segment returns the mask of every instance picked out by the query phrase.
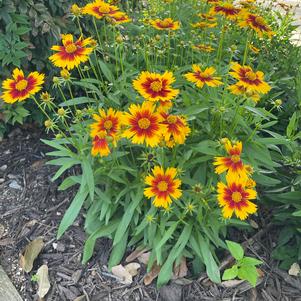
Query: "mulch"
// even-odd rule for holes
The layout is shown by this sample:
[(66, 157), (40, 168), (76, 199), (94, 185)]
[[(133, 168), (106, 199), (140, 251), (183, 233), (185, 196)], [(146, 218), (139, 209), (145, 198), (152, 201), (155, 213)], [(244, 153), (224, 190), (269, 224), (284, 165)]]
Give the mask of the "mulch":
[[(30, 125), (13, 130), (0, 144), (0, 262), (25, 301), (38, 300), (37, 291), (37, 284), (32, 278), (38, 267), (45, 263), (49, 268), (51, 287), (44, 301), (77, 301), (158, 300), (175, 301), (186, 300), (193, 301), (206, 300), (210, 301), (223, 300), (236, 300), (301, 301), (301, 283), (300, 278), (291, 276), (277, 268), (277, 262), (271, 258), (271, 251), (274, 245), (277, 234), (277, 229), (270, 229), (268, 224), (261, 223), (260, 235), (255, 236), (250, 240), (246, 236), (244, 246), (250, 255), (259, 258), (265, 262), (260, 268), (263, 275), (259, 280), (256, 288), (252, 288), (246, 282), (234, 281), (223, 284), (214, 284), (203, 274), (197, 279), (172, 281), (169, 285), (157, 290), (155, 284), (146, 287), (143, 283), (145, 268), (141, 269), (131, 285), (122, 284), (106, 269), (111, 245), (110, 239), (97, 240), (94, 256), (87, 265), (81, 265), (81, 256), (86, 235), (83, 229), (83, 216), (79, 217), (74, 224), (60, 240), (55, 239), (59, 223), (75, 191), (58, 192), (57, 187), (61, 181), (51, 182), (51, 176), (55, 173), (55, 168), (45, 164), (47, 161), (46, 154), (50, 149), (39, 140), (45, 135), (34, 126)], [(43, 236), (45, 245), (41, 253), (35, 262), (33, 270), (28, 274), (23, 272), (19, 264), (19, 257), (30, 240)], [(232, 259), (226, 258), (226, 264), (230, 263)]]

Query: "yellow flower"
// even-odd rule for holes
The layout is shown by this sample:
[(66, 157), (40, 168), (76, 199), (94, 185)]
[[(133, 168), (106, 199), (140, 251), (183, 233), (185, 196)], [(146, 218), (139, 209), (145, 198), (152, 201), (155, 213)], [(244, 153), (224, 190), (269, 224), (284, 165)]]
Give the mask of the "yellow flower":
[(88, 3), (83, 9), (83, 13), (86, 14), (90, 15), (98, 19), (101, 19), (108, 16), (110, 17), (119, 12), (119, 8), (116, 6), (111, 5), (101, 0), (97, 0), (92, 3)]
[(225, 142), (224, 146), (229, 156), (225, 157), (215, 157), (214, 160), (213, 165), (215, 165), (216, 166), (215, 171), (217, 174), (221, 174), (227, 171), (228, 172), (227, 176), (232, 180), (235, 180), (239, 178), (244, 179), (248, 178), (247, 177), (247, 172), (245, 167), (241, 159), (242, 149), (242, 142), (236, 142), (233, 146), (231, 143), (228, 139)]
[(137, 79), (133, 81), (133, 86), (141, 95), (143, 97), (147, 100), (152, 101), (168, 101), (172, 99), (178, 95), (179, 91), (178, 89), (173, 89), (171, 86), (172, 83), (175, 82), (175, 78), (173, 77), (173, 73), (166, 71), (162, 76), (161, 74), (144, 71), (139, 76)]
[(174, 20), (170, 18), (166, 18), (162, 20), (160, 19), (151, 20), (150, 23), (153, 27), (159, 30), (176, 30), (180, 28), (180, 24), (178, 21), (174, 21)]
[(86, 47), (89, 45), (91, 46), (91, 44), (94, 40), (91, 38), (84, 39), (80, 38), (74, 42), (74, 38), (71, 34), (62, 35), (62, 46), (56, 45), (52, 46), (51, 50), (57, 51), (58, 52), (49, 57), (49, 58), (54, 65), (61, 68), (65, 68), (70, 70), (80, 65), (80, 63), (87, 61), (90, 54), (93, 51), (94, 47)]
[(93, 118), (95, 121), (91, 126), (91, 130), (90, 135), (93, 139), (91, 152), (94, 157), (98, 154), (101, 156), (107, 156), (111, 153), (109, 146), (109, 139), (115, 147), (120, 136), (120, 130), (122, 119), (122, 113), (109, 108), (107, 112), (102, 109), (99, 110), (99, 114), (93, 114)]
[(168, 114), (166, 112), (162, 112), (160, 113), (163, 119), (162, 124), (166, 125), (166, 129), (163, 133), (163, 138), (165, 142), (168, 147), (172, 147), (176, 144), (184, 144), (187, 136), (188, 136), (191, 131), (188, 125), (187, 124), (186, 118), (180, 116)]
[(271, 88), (264, 80), (264, 73), (260, 71), (254, 72), (250, 66), (242, 66), (239, 64), (235, 62), (236, 63), (232, 63), (231, 69), (234, 71), (228, 73), (231, 75), (239, 81), (238, 83), (243, 86), (249, 91), (259, 92), (260, 93), (264, 94), (268, 93), (271, 89)]
[(227, 88), (231, 91), (232, 94), (237, 95), (243, 95), (249, 98), (251, 98), (256, 104), (260, 99), (260, 95), (259, 93), (255, 91), (249, 90), (243, 85), (239, 82), (238, 83), (231, 85)]
[(267, 24), (263, 17), (260, 16), (255, 14), (250, 13), (247, 11), (243, 11), (240, 16), (241, 20), (238, 23), (240, 27), (248, 27), (252, 29), (257, 33), (259, 37), (264, 37), (262, 36), (267, 35), (270, 39), (275, 34), (272, 30)]
[(194, 64), (192, 67), (193, 71), (184, 75), (187, 80), (191, 82), (196, 84), (197, 87), (202, 88), (205, 84), (211, 87), (215, 87), (219, 86), (223, 84), (220, 80), (222, 78), (218, 77), (214, 77), (213, 75), (216, 71), (214, 67), (209, 67), (202, 71), (199, 65)]
[(182, 192), (179, 188), (181, 184), (181, 180), (176, 178), (177, 174), (177, 168), (167, 168), (165, 172), (161, 166), (155, 166), (152, 171), (152, 175), (148, 175), (145, 179), (145, 183), (151, 187), (144, 188), (144, 195), (148, 198), (153, 198), (154, 196), (153, 205), (156, 207), (161, 207), (167, 209), (172, 202), (172, 198), (176, 200), (180, 198), (182, 194)]
[(233, 213), (241, 220), (245, 220), (249, 214), (254, 214), (257, 210), (257, 206), (253, 203), (249, 201), (255, 199), (256, 199), (257, 194), (255, 190), (250, 188), (246, 188), (246, 182), (242, 180), (234, 180), (236, 181), (231, 180), (227, 180), (227, 185), (221, 182), (217, 183), (218, 200), (219, 206), (222, 207), (222, 211), (223, 217), (227, 219), (232, 217)]
[(4, 80), (2, 84), (3, 93), (1, 96), (4, 102), (12, 104), (18, 101), (19, 102), (23, 101), (32, 96), (41, 90), (45, 75), (37, 72), (32, 72), (26, 77), (21, 69), (15, 68), (12, 75), (13, 78)]
[(232, 20), (236, 20), (241, 11), (241, 9), (237, 7), (235, 7), (232, 3), (228, 2), (222, 3), (223, 2), (218, 2), (212, 7), (209, 13), (212, 15), (216, 14), (220, 14), (224, 16), (228, 19)]
[(160, 142), (162, 134), (166, 129), (166, 125), (161, 124), (162, 118), (160, 114), (155, 112), (155, 107), (153, 103), (149, 102), (143, 102), (142, 106), (133, 104), (129, 107), (129, 113), (124, 113), (123, 124), (128, 127), (123, 133), (122, 136), (126, 138), (131, 139), (133, 143), (137, 144), (141, 144), (146, 143), (147, 146), (154, 147), (158, 146)]

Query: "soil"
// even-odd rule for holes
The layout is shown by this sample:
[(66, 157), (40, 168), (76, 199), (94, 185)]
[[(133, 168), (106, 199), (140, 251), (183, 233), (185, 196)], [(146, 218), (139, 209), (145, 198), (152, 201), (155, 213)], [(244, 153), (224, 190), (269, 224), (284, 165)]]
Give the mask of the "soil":
[[(301, 283), (300, 278), (291, 276), (277, 268), (277, 263), (271, 259), (271, 250), (274, 245), (275, 229), (271, 229), (264, 218), (259, 219), (260, 229), (256, 230), (251, 242), (247, 240), (244, 245), (250, 255), (261, 259), (265, 263), (259, 268), (262, 275), (255, 289), (242, 281), (232, 281), (217, 285), (209, 281), (205, 274), (194, 280), (184, 279), (173, 280), (169, 285), (157, 290), (154, 284), (144, 287), (143, 280), (145, 273), (145, 268), (141, 269), (131, 285), (126, 285), (119, 282), (106, 268), (111, 244), (109, 240), (105, 239), (97, 241), (95, 254), (91, 261), (85, 266), (81, 264), (81, 256), (86, 235), (83, 229), (83, 217), (79, 217), (74, 224), (60, 240), (55, 239), (59, 223), (75, 191), (57, 192), (60, 181), (52, 182), (51, 178), (56, 168), (46, 165), (46, 154), (50, 149), (40, 141), (44, 134), (31, 125), (19, 129), (15, 129), (0, 145), (0, 262), (25, 301), (38, 300), (37, 291), (37, 284), (32, 277), (43, 263), (48, 265), (51, 287), (44, 301), (84, 301), (155, 300), (178, 301), (182, 300), (193, 301), (206, 300), (210, 301), (223, 300), (265, 300), (270, 301), (279, 300), (283, 301), (296, 300), (301, 300)], [(43, 237), (45, 245), (42, 251), (36, 260), (32, 271), (28, 274), (23, 272), (19, 264), (19, 258), (26, 245), (37, 237)], [(226, 264), (232, 260), (226, 259)]]

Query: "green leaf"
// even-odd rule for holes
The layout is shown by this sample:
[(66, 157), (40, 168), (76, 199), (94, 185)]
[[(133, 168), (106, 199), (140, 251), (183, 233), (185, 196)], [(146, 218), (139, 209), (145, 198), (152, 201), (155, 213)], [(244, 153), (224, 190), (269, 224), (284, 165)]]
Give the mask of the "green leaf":
[(230, 269), (226, 269), (223, 274), (222, 279), (223, 280), (230, 280), (236, 278), (238, 274), (238, 267), (237, 265), (233, 265)]
[(226, 240), (226, 243), (229, 250), (231, 254), (236, 260), (240, 260), (242, 259), (244, 255), (244, 251), (240, 244), (238, 244), (238, 243)]
[(293, 135), (293, 134), (297, 128), (296, 126), (297, 120), (297, 114), (295, 111), (294, 113), (290, 119), (290, 121), (287, 127), (286, 132), (287, 135), (290, 139)]
[(112, 267), (118, 265), (122, 259), (126, 250), (128, 239), (128, 230), (123, 236), (121, 240), (113, 247), (108, 264), (109, 269), (110, 271)]
[(78, 215), (80, 211), (82, 206), (88, 195), (88, 191), (81, 192), (83, 193), (78, 192), (71, 203), (64, 215), (62, 220), (59, 226), (57, 237), (59, 239), (64, 233), (73, 223)]
[(130, 195), (132, 200), (129, 206), (125, 211), (123, 215), (123, 217), (119, 225), (114, 238), (113, 245), (114, 247), (120, 241), (127, 230), (128, 227), (132, 219), (135, 210), (141, 200), (142, 200), (143, 196), (143, 191), (139, 189), (136, 194), (132, 191)]
[(185, 110), (181, 110), (181, 114), (189, 116), (192, 115), (196, 115), (209, 109), (208, 108), (208, 107), (201, 108), (199, 105), (194, 105), (192, 106), (188, 106), (190, 107), (183, 109)]
[(244, 257), (240, 262), (240, 265), (253, 265), (253, 266), (257, 265), (262, 264), (262, 261), (259, 260), (251, 257), (246, 257), (248, 256)]
[(90, 258), (92, 257), (96, 239), (103, 237), (107, 237), (111, 235), (116, 229), (120, 221), (119, 218), (109, 222), (109, 224), (108, 225), (104, 225), (99, 228), (92, 233), (86, 241), (85, 243), (82, 262), (83, 264), (87, 263)]
[(31, 29), (27, 27), (20, 27), (16, 30), (16, 34), (21, 35), (23, 35), (29, 32)]
[(156, 244), (156, 251), (157, 253), (168, 240), (169, 239), (171, 238), (173, 233), (176, 229), (178, 225), (178, 222), (174, 222), (164, 234), (162, 238), (159, 242), (157, 246)]
[(206, 267), (206, 271), (210, 280), (211, 280), (216, 283), (220, 283), (221, 282), (219, 268), (213, 257), (209, 247), (209, 245), (207, 241), (205, 239), (201, 238), (202, 239), (199, 239), (200, 248), (203, 260)]
[(112, 73), (110, 69), (108, 67), (103, 61), (99, 60), (98, 59), (98, 63), (101, 69), (101, 70), (109, 82), (114, 82), (114, 78)]
[(238, 278), (242, 280), (246, 280), (247, 281), (254, 287), (256, 286), (257, 279), (259, 275), (258, 274), (256, 267), (251, 265), (244, 265), (246, 266), (241, 266), (238, 271)]
[(185, 225), (184, 229), (172, 250), (170, 251), (167, 259), (163, 265), (158, 276), (157, 286), (160, 287), (169, 281), (171, 277), (173, 266), (173, 264), (175, 261), (181, 254), (190, 238), (191, 233), (192, 229), (192, 225)]
[(83, 174), (82, 177), (87, 185), (89, 189), (89, 191), (90, 197), (92, 201), (94, 200), (95, 184), (93, 170), (91, 165), (89, 161), (88, 160), (84, 160), (81, 165), (82, 165)]
[(74, 98), (66, 101), (59, 104), (59, 106), (64, 107), (77, 105), (82, 104), (91, 103), (95, 103), (95, 100), (91, 98), (87, 97), (76, 97), (78, 98)]

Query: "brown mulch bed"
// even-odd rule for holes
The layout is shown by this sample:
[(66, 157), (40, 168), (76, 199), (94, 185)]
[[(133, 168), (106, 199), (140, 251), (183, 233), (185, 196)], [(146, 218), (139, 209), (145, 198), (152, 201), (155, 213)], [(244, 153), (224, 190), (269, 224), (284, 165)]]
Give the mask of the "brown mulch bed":
[[(82, 217), (78, 218), (75, 223), (58, 242), (56, 236), (59, 223), (73, 195), (73, 191), (57, 192), (59, 181), (51, 183), (51, 176), (56, 172), (54, 168), (45, 164), (47, 160), (45, 153), (50, 150), (40, 140), (42, 133), (30, 125), (25, 128), (13, 130), (0, 144), (0, 262), (25, 301), (38, 300), (37, 293), (37, 283), (31, 280), (38, 267), (44, 264), (48, 264), (51, 286), (45, 301), (75, 301), (160, 300), (174, 301), (187, 300), (192, 301), (206, 300), (210, 301), (223, 300), (260, 300), (275, 301), (301, 300), (301, 283), (299, 278), (290, 276), (286, 272), (278, 270), (276, 266), (277, 262), (273, 261), (270, 256), (277, 231), (267, 231), (262, 226), (261, 235), (254, 236), (254, 242), (245, 244), (249, 254), (260, 258), (266, 263), (260, 267), (263, 275), (256, 288), (251, 288), (248, 284), (235, 282), (231, 283), (227, 287), (211, 283), (204, 274), (198, 279), (191, 282), (175, 281), (159, 290), (153, 285), (146, 287), (143, 284), (144, 269), (135, 277), (135, 281), (130, 285), (121, 284), (107, 271), (106, 267), (110, 250), (110, 241), (106, 239), (97, 241), (95, 254), (91, 261), (84, 267), (81, 263), (81, 256), (85, 239)], [(28, 242), (40, 236), (44, 238), (45, 246), (35, 263), (33, 270), (28, 274), (24, 273), (19, 266), (19, 257)]]

